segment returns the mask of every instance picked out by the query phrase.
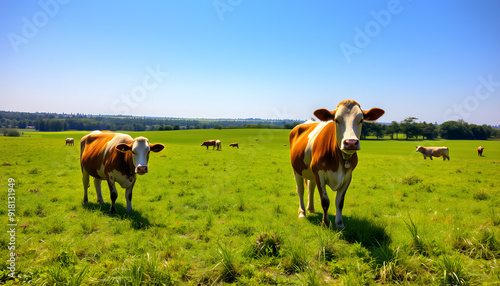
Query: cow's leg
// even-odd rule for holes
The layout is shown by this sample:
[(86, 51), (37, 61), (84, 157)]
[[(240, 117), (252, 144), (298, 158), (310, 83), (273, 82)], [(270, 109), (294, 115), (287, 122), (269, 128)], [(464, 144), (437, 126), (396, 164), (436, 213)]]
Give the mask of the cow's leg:
[(308, 201), (307, 210), (309, 213), (313, 213), (315, 212), (314, 201), (314, 193), (316, 185), (315, 181), (311, 180), (309, 180), (307, 181), (308, 191)]
[(294, 172), (297, 190), (297, 193), (299, 197), (299, 211), (298, 209), (299, 218), (302, 218), (306, 216), (305, 210), (304, 199), (303, 201), (304, 189), (304, 178), (300, 175), (298, 173)]
[(315, 175), (316, 183), (321, 200), (321, 202), (323, 210), (323, 217), (322, 221), (324, 226), (329, 227), (330, 225), (330, 221), (328, 215), (328, 211), (330, 203), (330, 201), (327, 193), (326, 186), (325, 182), (320, 179), (319, 175)]
[(342, 216), (342, 212), (344, 204), (345, 194), (349, 186), (351, 179), (350, 177), (349, 180), (343, 185), (341, 187), (337, 192), (335, 201), (336, 207), (336, 215), (335, 219), (336, 227), (339, 228), (344, 228), (343, 220)]
[(89, 180), (90, 179), (89, 176), (88, 172), (83, 168), (82, 169), (82, 181), (84, 190), (84, 194), (83, 203), (86, 204), (88, 203), (88, 196)]
[(108, 181), (108, 186), (110, 190), (111, 203), (110, 212), (111, 213), (116, 213), (115, 205), (115, 201), (116, 201), (118, 195), (114, 181), (110, 181), (108, 178), (107, 183)]
[(94, 178), (94, 185), (96, 190), (97, 200), (99, 204), (103, 204), (104, 202), (102, 195), (101, 188), (101, 184), (102, 180), (97, 178)]
[(132, 192), (135, 182), (135, 181), (127, 188), (126, 189), (126, 195), (125, 193), (127, 204), (127, 213), (131, 213), (132, 211), (132, 207), (131, 203), (132, 199)]
[(431, 155), (430, 157), (429, 155), (430, 160), (433, 160)]

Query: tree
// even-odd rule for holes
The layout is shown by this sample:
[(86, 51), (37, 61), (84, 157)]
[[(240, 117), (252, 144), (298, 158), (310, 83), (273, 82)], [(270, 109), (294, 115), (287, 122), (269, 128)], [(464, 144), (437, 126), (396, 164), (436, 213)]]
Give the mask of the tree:
[(460, 121), (447, 121), (440, 125), (439, 132), (440, 136), (444, 139), (461, 139), (465, 140), (469, 139), (473, 139), (474, 136), (470, 129), (469, 125), (462, 120), (458, 120)]
[(406, 117), (400, 124), (400, 129), (405, 135), (406, 133), (406, 138), (407, 140), (412, 137), (416, 137), (419, 132), (419, 128), (417, 126), (415, 121), (419, 118), (413, 117)]
[(427, 124), (424, 120), (424, 122), (422, 125), (422, 133), (421, 133), (423, 137), (426, 137), (426, 139), (432, 140), (438, 137), (438, 130), (437, 126), (431, 123)]

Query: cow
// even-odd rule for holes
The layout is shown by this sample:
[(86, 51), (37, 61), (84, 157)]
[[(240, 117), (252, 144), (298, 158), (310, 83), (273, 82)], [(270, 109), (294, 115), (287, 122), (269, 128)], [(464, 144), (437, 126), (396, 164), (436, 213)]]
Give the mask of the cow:
[(238, 143), (232, 143), (228, 146), (235, 148), (233, 147), (237, 147), (239, 150), (239, 146)]
[(74, 146), (74, 138), (67, 138), (66, 141), (66, 147), (67, 145)]
[(478, 156), (482, 156), (480, 157), (484, 156), (482, 155), (484, 148), (481, 146), (480, 146), (477, 148)]
[(206, 140), (208, 141), (204, 141), (201, 145), (201, 146), (205, 146), (207, 147), (207, 151), (209, 146), (213, 146), (213, 150), (214, 148), (215, 150), (216, 142), (215, 140)]
[(323, 210), (322, 224), (329, 228), (330, 222), (327, 212), (329, 208), (330, 202), (326, 189), (326, 185), (337, 192), (335, 201), (336, 209), (335, 223), (337, 228), (343, 228), (342, 212), (345, 194), (349, 186), (352, 176), (352, 171), (356, 168), (358, 161), (356, 151), (360, 150), (359, 138), (363, 121), (375, 121), (386, 112), (379, 108), (373, 108), (367, 111), (362, 110), (360, 106), (356, 101), (348, 99), (340, 102), (335, 110), (319, 109), (313, 113), (321, 122), (308, 121), (295, 127), (290, 133), (289, 139), (290, 145), (291, 163), (293, 167), (299, 201), (299, 218), (306, 217), (306, 212), (303, 199), (304, 189), (304, 183), (307, 182), (308, 192), (308, 205), (307, 210), (311, 213), (315, 212), (314, 205), (314, 190), (317, 186)]
[(221, 149), (221, 141), (219, 140), (206, 140), (208, 141), (204, 141), (201, 145), (202, 146), (206, 146), (208, 151), (208, 147), (210, 146), (213, 146), (213, 151), (217, 146), (217, 150)]
[(428, 157), (433, 161), (432, 157), (439, 157), (443, 156), (443, 161), (447, 160), (446, 159), (450, 160), (449, 153), (449, 149), (446, 147), (427, 147), (417, 146), (416, 152), (420, 152), (424, 155), (423, 156), (425, 160), (427, 156)]
[(96, 191), (98, 203), (104, 203), (101, 192), (101, 184), (102, 180), (106, 180), (110, 190), (111, 202), (110, 213), (116, 213), (115, 202), (118, 195), (115, 184), (116, 181), (121, 187), (126, 189), (127, 212), (130, 213), (132, 210), (131, 202), (132, 198), (132, 191), (136, 181), (136, 175), (143, 175), (149, 172), (148, 165), (149, 155), (150, 151), (157, 152), (163, 150), (165, 146), (162, 144), (150, 144), (147, 138), (143, 137), (138, 137), (134, 139), (129, 135), (104, 131), (95, 131), (81, 138), (81, 150), (80, 159), (82, 174), (82, 179), (84, 190), (84, 196), (83, 200), (84, 204), (88, 203), (87, 191), (89, 186), (89, 176), (94, 177), (94, 184)]

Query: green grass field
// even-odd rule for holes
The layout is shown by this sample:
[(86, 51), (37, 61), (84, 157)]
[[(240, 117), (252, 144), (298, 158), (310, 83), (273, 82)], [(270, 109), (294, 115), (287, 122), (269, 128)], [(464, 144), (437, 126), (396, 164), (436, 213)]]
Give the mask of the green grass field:
[[(15, 285), (26, 283), (37, 285), (200, 285), (230, 283), (245, 285), (357, 285), (390, 284), (439, 285), (500, 284), (500, 230), (500, 141), (390, 141), (362, 140), (359, 163), (347, 192), (344, 210), (345, 229), (341, 231), (321, 227), (321, 213), (309, 214), (306, 219), (298, 220), (298, 199), (289, 158), (288, 130), (186, 130), (171, 132), (129, 132), (131, 136), (147, 136), (151, 143), (162, 143), (167, 146), (161, 153), (150, 154), (149, 174), (139, 177), (134, 189), (131, 214), (126, 213), (125, 191), (119, 187), (116, 216), (108, 214), (110, 199), (106, 183), (102, 184), (105, 205), (98, 205), (93, 183), (89, 190), (89, 205), (82, 205), (83, 192), (79, 162), (79, 139), (88, 132), (25, 133), (26, 137), (12, 138), (0, 137), (1, 158), (0, 163), (0, 199), (5, 202), (0, 214), (4, 229), (0, 234), (0, 282)], [(16, 280), (9, 280), (10, 232), (7, 201), (10, 177), (15, 180), (15, 266)], [(451, 162), (436, 158), (432, 161), (415, 152), (416, 146), (449, 146)], [(221, 139), (223, 147), (221, 152), (199, 146), (207, 139)], [(75, 137), (75, 146), (65, 146), (65, 137)], [(476, 147), (485, 146), (484, 157), (477, 157)], [(333, 202), (328, 213), (333, 222), (335, 210)], [(231, 142), (239, 142), (240, 149), (229, 148)], [(322, 209), (316, 193), (316, 210)], [(329, 190), (330, 199), (335, 195)]]

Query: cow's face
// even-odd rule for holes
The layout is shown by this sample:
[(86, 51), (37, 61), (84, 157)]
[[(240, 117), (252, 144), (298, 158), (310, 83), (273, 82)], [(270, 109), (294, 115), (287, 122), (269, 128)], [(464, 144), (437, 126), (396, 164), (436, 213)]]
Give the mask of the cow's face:
[(423, 152), (425, 150), (424, 147), (420, 146), (415, 147), (417, 148), (416, 151), (417, 152)]
[(373, 108), (368, 111), (363, 111), (355, 100), (344, 100), (339, 103), (336, 110), (330, 112), (326, 109), (319, 109), (314, 112), (314, 115), (323, 121), (333, 120), (336, 125), (336, 136), (338, 146), (340, 150), (347, 154), (353, 154), (355, 151), (360, 150), (360, 146), (359, 137), (360, 139), (362, 125), (364, 120), (370, 121), (374, 121), (384, 114), (384, 110), (377, 108)]
[(142, 175), (146, 174), (148, 171), (148, 166), (149, 154), (151, 151), (158, 152), (164, 149), (164, 144), (155, 144), (151, 145), (148, 141), (148, 139), (143, 137), (136, 137), (131, 144), (122, 143), (117, 146), (116, 149), (121, 152), (125, 153), (130, 152), (133, 164), (135, 167), (135, 173)]

